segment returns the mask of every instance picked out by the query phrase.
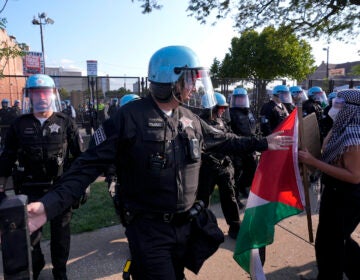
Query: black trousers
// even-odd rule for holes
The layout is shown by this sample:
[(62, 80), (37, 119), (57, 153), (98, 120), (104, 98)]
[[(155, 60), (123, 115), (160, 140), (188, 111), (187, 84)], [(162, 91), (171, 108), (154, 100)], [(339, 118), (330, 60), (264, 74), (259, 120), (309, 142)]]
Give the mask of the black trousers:
[(199, 182), (197, 198), (199, 200), (203, 200), (207, 208), (210, 203), (210, 197), (213, 192), (216, 184), (218, 186), (221, 206), (225, 219), (228, 225), (240, 226), (240, 211), (236, 200), (234, 188), (235, 181), (234, 180), (234, 170), (233, 166), (230, 161), (226, 167), (217, 168), (213, 165), (203, 162), (200, 169)]
[[(70, 228), (70, 223), (72, 215), (72, 208), (66, 210), (61, 214), (50, 221), (50, 232), (51, 236), (50, 245), (51, 258), (53, 267), (53, 275), (58, 277), (66, 275), (66, 264), (69, 258), (70, 246), (71, 233)], [(42, 235), (42, 227), (36, 231), (32, 233), (30, 237), (32, 246), (33, 247), (32, 254), (32, 261), (34, 274), (39, 273), (43, 267), (44, 262), (45, 264), (44, 256), (42, 252), (40, 244)], [(33, 202), (38, 200), (41, 196), (35, 195), (27, 194), (29, 198), (29, 202)]]
[(237, 156), (234, 158), (234, 162), (235, 174), (234, 173), (235, 181), (235, 193), (238, 197), (240, 193), (244, 194), (251, 185), (257, 167), (257, 163), (254, 157), (254, 154), (250, 153), (252, 154), (245, 154), (242, 156)]
[(352, 232), (354, 231), (360, 222), (360, 186), (343, 186), (333, 187), (326, 185), (323, 191), (320, 205), (319, 222), (315, 244), (316, 257), (318, 268), (318, 280), (337, 280), (343, 279), (343, 273), (345, 273), (349, 280), (360, 279), (360, 246), (351, 237)]
[(125, 233), (128, 239), (132, 259), (131, 270), (131, 274), (134, 280), (184, 280), (184, 258), (191, 229), (190, 222), (178, 226), (168, 223), (162, 221), (138, 217), (131, 222), (126, 228)]

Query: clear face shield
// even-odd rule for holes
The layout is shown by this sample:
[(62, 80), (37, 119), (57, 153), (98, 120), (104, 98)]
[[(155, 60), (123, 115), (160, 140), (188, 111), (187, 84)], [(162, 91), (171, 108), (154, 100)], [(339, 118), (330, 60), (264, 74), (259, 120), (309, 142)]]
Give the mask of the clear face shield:
[(292, 90), (291, 95), (296, 105), (297, 104), (301, 103), (308, 99), (306, 93), (303, 91), (293, 91)]
[(313, 96), (313, 100), (317, 102), (321, 105), (322, 108), (325, 108), (328, 104), (327, 96), (326, 96), (325, 92), (315, 92)]
[(58, 92), (55, 88), (31, 88), (29, 89), (24, 89), (23, 100), (23, 113), (39, 113), (51, 111), (56, 112), (61, 112), (61, 103), (60, 98)]
[(177, 82), (175, 86), (176, 90), (175, 97), (179, 102), (184, 104), (190, 107), (202, 108), (201, 101), (204, 95), (210, 108), (216, 105), (216, 100), (213, 89), (211, 80), (207, 69), (199, 68), (190, 68), (184, 67), (182, 68), (175, 68), (175, 72), (180, 71), (181, 75)]
[(240, 95), (231, 95), (230, 104), (230, 108), (250, 108), (249, 101), (248, 95), (242, 94)]
[(279, 96), (281, 102), (286, 104), (293, 103), (292, 100), (290, 92), (286, 91), (278, 91), (277, 93)]

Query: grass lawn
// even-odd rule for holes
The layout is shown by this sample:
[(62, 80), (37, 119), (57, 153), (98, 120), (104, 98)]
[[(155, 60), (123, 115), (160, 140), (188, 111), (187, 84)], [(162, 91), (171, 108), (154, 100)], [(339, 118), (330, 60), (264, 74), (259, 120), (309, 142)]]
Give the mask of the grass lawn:
[[(71, 230), (72, 234), (80, 233), (88, 231), (92, 231), (104, 227), (116, 225), (120, 223), (118, 217), (115, 212), (114, 208), (113, 203), (107, 189), (107, 183), (103, 182), (96, 182), (91, 185), (91, 189), (90, 196), (87, 202), (78, 209), (74, 210), (73, 215), (71, 222)], [(211, 199), (211, 204), (219, 203), (219, 196), (218, 191), (216, 187)], [(50, 236), (49, 231), (49, 222), (43, 227), (43, 233), (44, 239), (49, 239)]]

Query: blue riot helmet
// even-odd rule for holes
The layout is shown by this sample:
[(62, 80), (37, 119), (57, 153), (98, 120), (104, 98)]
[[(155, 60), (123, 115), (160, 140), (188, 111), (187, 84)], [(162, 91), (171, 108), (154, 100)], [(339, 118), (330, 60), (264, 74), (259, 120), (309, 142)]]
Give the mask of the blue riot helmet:
[(65, 101), (61, 101), (61, 106), (62, 110), (66, 109), (66, 105)]
[(201, 104), (202, 108), (207, 109), (211, 109), (215, 107), (215, 106), (212, 101), (214, 99), (213, 97), (209, 98), (209, 95), (203, 95), (201, 99)]
[(127, 94), (125, 95), (124, 96), (120, 98), (120, 107), (124, 106), (126, 104), (135, 100), (141, 99), (139, 98), (141, 97), (135, 94)]
[(336, 99), (337, 93), (335, 92), (331, 92), (327, 97), (327, 98), (329, 102), (330, 104), (335, 97)]
[(148, 80), (151, 82), (150, 87), (150, 92), (157, 102), (165, 103), (169, 102), (173, 98), (180, 103), (195, 107), (200, 107), (201, 103), (201, 99), (203, 95), (209, 95), (209, 100), (212, 106), (216, 104), (214, 93), (208, 69), (202, 67), (196, 54), (193, 50), (185, 46), (167, 46), (155, 52), (150, 59), (148, 70)]
[(218, 92), (213, 93), (215, 94), (216, 102), (216, 106), (221, 107), (228, 107), (229, 105), (226, 101), (226, 99), (224, 95)]
[(15, 100), (14, 102), (14, 106), (19, 106), (20, 104), (20, 100)]
[(230, 108), (250, 108), (249, 101), (247, 90), (241, 87), (238, 87), (234, 89), (230, 100)]
[(311, 87), (308, 91), (308, 97), (312, 99), (313, 101), (318, 102), (321, 106), (323, 108), (327, 106), (328, 105), (328, 101), (325, 93), (322, 89), (321, 87), (315, 86), (313, 87)]
[(118, 103), (118, 98), (113, 98), (112, 101), (112, 105), (117, 105)]
[(50, 111), (57, 112), (61, 111), (61, 105), (59, 94), (55, 86), (54, 80), (50, 76), (42, 74), (35, 74), (28, 78), (25, 85), (24, 96), (23, 100), (24, 100), (23, 112), (26, 113), (30, 112), (37, 113), (46, 112)]
[(293, 86), (289, 87), (289, 90), (293, 99), (295, 103), (301, 102), (301, 103), (306, 100), (307, 100), (307, 96), (303, 89), (299, 86)]
[(279, 97), (281, 102), (284, 103), (292, 103), (292, 100), (289, 89), (286, 85), (276, 85), (273, 89), (272, 94), (275, 96)]
[(1, 102), (2, 108), (6, 109), (7, 107), (8, 109), (9, 103), (9, 99), (5, 98), (4, 99), (3, 98)]

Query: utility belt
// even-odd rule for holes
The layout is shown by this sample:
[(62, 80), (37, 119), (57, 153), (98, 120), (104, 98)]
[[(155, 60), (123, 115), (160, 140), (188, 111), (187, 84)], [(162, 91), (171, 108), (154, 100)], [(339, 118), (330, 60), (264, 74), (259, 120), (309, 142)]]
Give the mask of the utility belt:
[(147, 219), (166, 223), (176, 225), (183, 225), (190, 222), (202, 212), (204, 208), (204, 204), (203, 201), (196, 201), (192, 207), (187, 211), (179, 213), (163, 213), (151, 212), (153, 213), (145, 212), (141, 212), (126, 210), (124, 210), (124, 214), (122, 219), (125, 226), (129, 224), (137, 219)]

